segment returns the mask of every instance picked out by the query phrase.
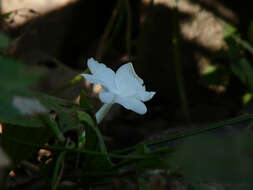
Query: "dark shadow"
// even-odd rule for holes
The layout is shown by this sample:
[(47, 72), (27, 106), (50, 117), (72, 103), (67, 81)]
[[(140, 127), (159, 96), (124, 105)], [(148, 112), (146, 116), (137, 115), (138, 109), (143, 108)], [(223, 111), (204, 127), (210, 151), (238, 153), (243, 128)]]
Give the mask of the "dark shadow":
[[(156, 4), (151, 8), (149, 8), (145, 21), (141, 26), (141, 31), (139, 35), (137, 47), (137, 63), (138, 73), (142, 73), (147, 86), (150, 89), (157, 89), (157, 93), (156, 98), (152, 101), (153, 105), (158, 107), (159, 101), (164, 102), (160, 104), (164, 104), (166, 101), (167, 108), (164, 108), (164, 112), (160, 112), (160, 116), (171, 121), (174, 119), (177, 121), (183, 121), (182, 111), (180, 105), (179, 91), (177, 86), (174, 61), (174, 56), (172, 40), (173, 36), (173, 27), (175, 27), (175, 19), (174, 21), (175, 10), (161, 4)], [(240, 101), (233, 101), (238, 100), (241, 95), (242, 91), (238, 90), (237, 93), (230, 93), (218, 94), (199, 83), (199, 79), (198, 58), (196, 57), (196, 53), (205, 57), (212, 59), (216, 52), (215, 50), (207, 48), (200, 44), (195, 40), (188, 40), (184, 38), (182, 32), (179, 35), (179, 50), (185, 89), (192, 117), (192, 121), (197, 122), (203, 122), (224, 119), (234, 116), (238, 112), (234, 109), (240, 109)], [(191, 15), (189, 15), (179, 12), (178, 19), (178, 23), (186, 22), (192, 19)], [(237, 85), (232, 88), (244, 88), (241, 86), (237, 86)]]
[[(76, 3), (54, 11), (35, 19), (24, 25), (9, 31), (11, 35), (14, 39), (18, 39), (17, 46), (14, 50), (15, 55), (22, 58), (31, 51), (38, 50), (58, 59), (72, 68), (80, 70), (86, 68), (85, 59), (89, 57), (94, 57), (100, 40), (117, 1), (103, 1), (83, 0)], [(144, 80), (148, 90), (155, 90), (157, 93), (153, 101), (146, 103), (158, 109), (150, 114), (150, 118), (161, 117), (167, 121), (183, 121), (180, 107), (180, 102), (176, 80), (173, 58), (172, 31), (174, 26), (179, 27), (173, 18), (176, 11), (163, 5), (153, 5), (153, 7), (146, 7), (149, 12), (140, 12), (142, 5), (139, 1), (131, 1), (131, 8), (133, 21), (132, 28), (132, 54), (136, 60), (135, 65), (136, 71)], [(233, 94), (227, 94), (219, 95), (203, 86), (199, 82), (199, 76), (196, 53), (211, 58), (215, 52), (214, 50), (204, 47), (195, 40), (190, 41), (184, 38), (181, 32), (179, 36), (180, 55), (186, 93), (192, 113), (193, 121), (207, 121), (227, 118), (235, 115), (234, 111), (226, 110), (232, 99), (237, 97), (233, 97)], [(112, 57), (111, 61), (105, 62), (110, 66), (120, 62), (120, 57), (126, 55), (125, 42), (125, 32), (126, 20), (123, 20), (123, 25), (110, 49), (105, 57)], [(234, 22), (226, 14), (219, 9), (219, 5), (201, 0), (190, 0), (194, 3), (201, 5), (202, 8), (210, 11), (220, 18), (229, 22)], [(192, 16), (179, 11), (178, 18), (179, 23), (191, 21)], [(232, 6), (236, 4), (224, 3), (224, 7), (233, 8), (232, 11), (236, 13), (242, 13), (242, 8)], [(242, 18), (250, 13), (246, 13), (241, 15), (237, 15), (239, 19), (239, 23), (242, 23)], [(202, 111), (202, 114), (200, 108), (206, 109), (208, 106), (210, 111)], [(239, 109), (238, 103), (236, 101), (233, 106)], [(145, 16), (144, 22), (139, 23), (143, 16)], [(51, 62), (44, 63), (49, 67), (54, 67), (54, 65), (47, 65)], [(216, 109), (220, 110), (213, 114)]]
[(67, 65), (76, 69), (83, 69), (85, 65), (80, 65), (80, 59), (84, 63), (83, 58), (87, 56), (89, 57), (94, 55), (96, 44), (102, 34), (110, 16), (116, 1), (107, 2), (82, 0), (74, 4), (68, 5), (60, 9), (51, 12), (31, 20), (27, 23), (21, 26), (14, 28), (9, 28), (8, 32), (13, 39), (17, 40), (16, 46), (14, 50), (15, 56), (22, 57), (30, 51), (37, 50), (42, 51), (60, 60)]

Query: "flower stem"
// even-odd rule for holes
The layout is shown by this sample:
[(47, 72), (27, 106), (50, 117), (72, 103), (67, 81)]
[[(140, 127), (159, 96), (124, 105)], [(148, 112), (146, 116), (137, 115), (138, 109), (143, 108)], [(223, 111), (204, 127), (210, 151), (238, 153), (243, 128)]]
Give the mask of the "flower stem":
[(111, 104), (107, 103), (109, 104), (104, 104), (97, 112), (95, 115), (97, 123), (98, 125), (100, 123), (108, 112), (112, 106), (114, 104)]

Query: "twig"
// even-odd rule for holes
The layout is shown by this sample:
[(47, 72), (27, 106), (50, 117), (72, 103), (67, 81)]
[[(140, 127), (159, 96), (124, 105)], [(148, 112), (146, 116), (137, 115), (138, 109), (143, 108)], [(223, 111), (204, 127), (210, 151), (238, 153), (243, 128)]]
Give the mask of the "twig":
[(126, 7), (127, 17), (127, 22), (126, 37), (126, 47), (128, 55), (129, 57), (131, 54), (131, 41), (132, 25), (132, 17), (131, 6), (129, 0), (125, 0)]
[(114, 23), (116, 19), (120, 9), (121, 4), (121, 0), (118, 0), (117, 4), (114, 10), (113, 11), (113, 12), (106, 27), (105, 31), (101, 39), (100, 44), (97, 51), (96, 58), (98, 58), (98, 59), (102, 57), (106, 48), (106, 42), (109, 35), (112, 29)]
[(185, 120), (188, 122), (190, 122), (190, 114), (187, 97), (186, 94), (184, 85), (184, 81), (182, 71), (182, 69), (180, 57), (179, 38), (178, 33), (179, 33), (178, 18), (178, 11), (177, 2), (176, 0), (176, 5), (173, 20), (173, 25), (174, 23), (173, 30), (173, 35), (172, 39), (173, 49), (173, 53), (175, 69), (176, 80), (180, 97), (182, 109), (182, 111), (184, 115)]

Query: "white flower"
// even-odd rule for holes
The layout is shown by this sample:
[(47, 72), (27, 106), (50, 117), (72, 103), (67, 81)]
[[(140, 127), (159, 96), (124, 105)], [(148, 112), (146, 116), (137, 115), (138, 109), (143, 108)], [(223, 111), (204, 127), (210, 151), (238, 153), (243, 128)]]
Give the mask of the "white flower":
[(150, 100), (154, 96), (155, 92), (150, 92), (146, 91), (145, 87), (143, 84), (143, 80), (139, 77), (137, 75), (134, 70), (132, 63), (128, 63), (123, 65), (118, 69), (116, 73), (112, 70), (103, 64), (99, 63), (92, 58), (88, 60), (88, 67), (92, 74), (81, 74), (85, 79), (92, 83), (101, 84), (104, 89), (99, 95), (100, 100), (105, 103), (103, 106), (96, 114), (97, 123), (99, 123), (103, 118), (109, 110), (112, 104), (116, 103), (120, 104), (127, 109), (131, 110), (139, 114), (145, 114), (147, 110), (146, 106), (143, 102)]

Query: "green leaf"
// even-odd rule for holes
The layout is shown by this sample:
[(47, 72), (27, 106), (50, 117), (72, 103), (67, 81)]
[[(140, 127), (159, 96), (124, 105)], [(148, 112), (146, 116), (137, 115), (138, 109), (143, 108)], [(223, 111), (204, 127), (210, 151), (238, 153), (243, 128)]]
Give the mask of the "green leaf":
[(226, 85), (228, 82), (228, 72), (225, 68), (221, 67), (212, 67), (202, 75), (200, 79), (200, 83), (206, 85)]
[(231, 65), (231, 69), (234, 73), (242, 82), (243, 83), (248, 87), (251, 92), (253, 92), (253, 67), (250, 63), (246, 58), (242, 58), (238, 61), (240, 62), (233, 62)]
[(147, 145), (140, 143), (142, 144), (138, 144), (136, 147), (136, 152), (140, 155), (144, 155), (150, 153), (150, 150)]
[(253, 173), (253, 169), (252, 164), (253, 158), (249, 155), (253, 146), (252, 137), (253, 137), (252, 132), (246, 131), (240, 135), (236, 136), (226, 136), (202, 135), (194, 136), (185, 140), (185, 141), (178, 149), (169, 159), (170, 164), (175, 167), (180, 168), (181, 172), (189, 179), (192, 179), (200, 181), (215, 181), (223, 183), (239, 184), (242, 183), (249, 183), (252, 181)]
[(231, 24), (227, 24), (224, 28), (224, 35), (223, 33), (224, 38), (226, 38), (231, 37), (231, 36), (236, 34), (237, 33), (237, 29), (232, 25)]
[(82, 90), (80, 93), (80, 106), (86, 110), (89, 111), (93, 110), (92, 106), (89, 101), (84, 91)]
[(233, 73), (240, 79), (242, 83), (246, 84), (247, 80), (247, 77), (245, 71), (243, 69), (242, 64), (241, 66), (239, 62), (232, 62), (232, 64), (230, 66)]
[[(46, 127), (34, 128), (30, 128), (18, 126), (10, 125), (4, 125), (3, 130), (2, 139), (3, 147), (6, 152), (14, 162), (15, 163), (17, 163), (21, 161), (30, 157), (37, 149), (37, 147), (29, 146), (35, 144), (36, 144), (36, 146), (42, 145), (49, 140), (49, 139), (52, 135), (52, 132)], [(27, 146), (24, 144), (28, 144)]]
[(14, 12), (12, 11), (5, 13), (0, 16), (5, 19), (6, 19), (10, 17), (10, 15)]
[(155, 169), (160, 169), (164, 170), (165, 169), (169, 169), (169, 165), (167, 159), (166, 161), (166, 156), (165, 158), (157, 157), (151, 157), (153, 158), (148, 158), (139, 160), (135, 162), (135, 167), (137, 170), (137, 171), (141, 172), (146, 170)]
[(7, 36), (1, 31), (0, 32), (0, 50), (7, 48), (9, 45), (9, 40)]
[(43, 104), (44, 105), (50, 110), (56, 111), (62, 111), (63, 108), (75, 108), (80, 109), (80, 106), (74, 102), (59, 98), (45, 94), (41, 93), (33, 93), (33, 96), (39, 99)]
[(76, 113), (78, 109), (76, 108), (65, 109), (63, 108), (56, 111), (58, 117), (60, 130), (63, 132), (67, 132), (67, 131), (75, 129), (79, 129), (83, 128), (83, 126), (78, 118), (77, 114)]
[(151, 189), (146, 180), (145, 180), (140, 177), (138, 177), (138, 180), (139, 190), (151, 190)]
[(99, 138), (103, 138), (102, 137), (99, 131), (96, 126), (94, 121), (93, 120), (90, 115), (82, 111), (78, 111), (77, 114), (78, 112), (78, 116), (81, 121), (84, 121), (88, 123), (86, 124), (88, 124), (93, 127), (94, 127), (94, 129), (96, 133), (99, 137)]
[(194, 190), (212, 190), (210, 188), (203, 184), (195, 181), (196, 180), (190, 180), (190, 184), (193, 186)]
[(18, 90), (22, 89), (23, 90), (30, 86), (35, 84), (35, 82), (37, 82), (41, 76), (41, 69), (40, 72), (37, 68), (36, 73), (34, 69), (34, 68), (24, 65), (19, 61), (16, 60), (12, 58), (6, 57), (0, 55), (0, 88), (3, 90)]
[(248, 103), (249, 103), (252, 98), (252, 93), (245, 93), (242, 97), (242, 102), (244, 105)]
[(251, 44), (253, 44), (253, 20), (251, 20), (249, 25), (248, 32), (248, 39)]
[(81, 109), (79, 105), (69, 101), (62, 99), (43, 94), (26, 91), (24, 92), (17, 92), (13, 93), (5, 90), (6, 91), (1, 91), (0, 98), (0, 121), (3, 122), (15, 125), (25, 126), (32, 127), (42, 127), (43, 125), (42, 121), (35, 115), (33, 116), (25, 116), (20, 113), (13, 105), (13, 100), (14, 96), (21, 96), (34, 98), (39, 100), (42, 105), (50, 111), (55, 111), (59, 119), (60, 129), (64, 132), (73, 129), (81, 128), (82, 126), (76, 113), (77, 111)]
[(56, 162), (53, 174), (51, 181), (51, 189), (55, 189), (55, 185), (57, 184), (57, 180), (61, 167), (61, 165), (65, 155), (67, 152), (61, 152), (58, 157)]
[(85, 130), (81, 130), (80, 133), (81, 133), (78, 138), (78, 148), (81, 149), (82, 149), (82, 148), (86, 143), (86, 134)]
[[(22, 115), (18, 109), (13, 106), (13, 101), (14, 95), (10, 93), (5, 91), (1, 91), (0, 98), (0, 122), (16, 125), (30, 127), (42, 127), (43, 125), (42, 121), (36, 116), (28, 116)], [(17, 95), (21, 95), (19, 94), (17, 93)]]
[(153, 151), (149, 151), (151, 150), (144, 144), (140, 144), (136, 146), (136, 151), (138, 155), (146, 155), (147, 157), (143, 159), (137, 160), (135, 162), (135, 168), (139, 171), (145, 170), (148, 169), (168, 169), (169, 167), (168, 160), (167, 162), (167, 157), (173, 152), (171, 148), (167, 147), (160, 148)]
[[(77, 111), (79, 119), (87, 124), (86, 126), (85, 124), (86, 142), (86, 150), (91, 150), (100, 151), (105, 154), (107, 154), (107, 149), (103, 139), (103, 137), (99, 130), (95, 124), (94, 120), (92, 119), (90, 115), (82, 111)], [(91, 168), (109, 168), (113, 165), (108, 155), (106, 158), (102, 157), (98, 157), (94, 158), (90, 157), (89, 159)]]

